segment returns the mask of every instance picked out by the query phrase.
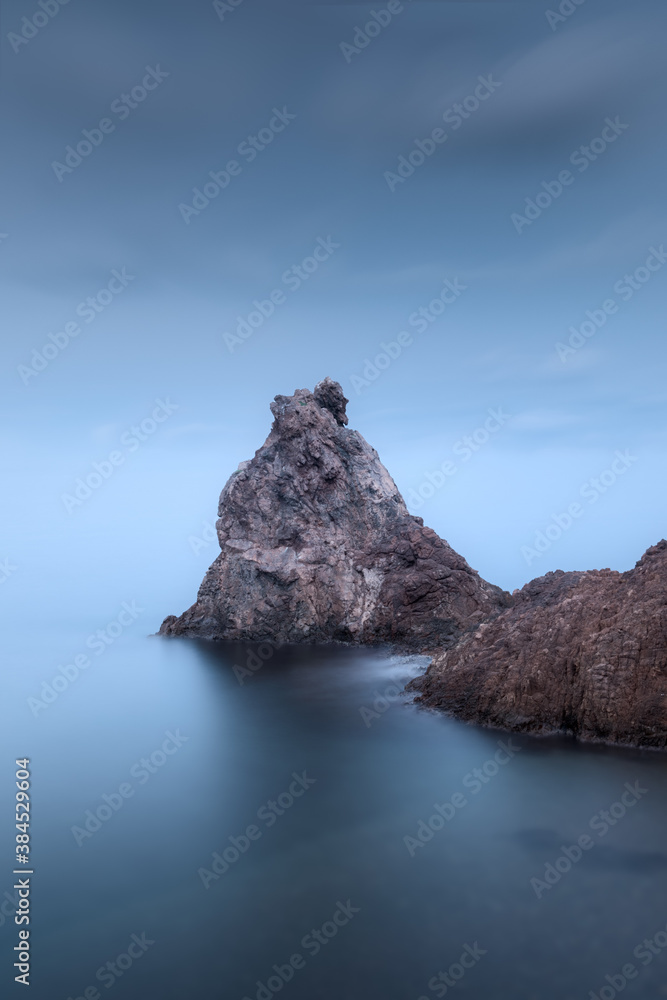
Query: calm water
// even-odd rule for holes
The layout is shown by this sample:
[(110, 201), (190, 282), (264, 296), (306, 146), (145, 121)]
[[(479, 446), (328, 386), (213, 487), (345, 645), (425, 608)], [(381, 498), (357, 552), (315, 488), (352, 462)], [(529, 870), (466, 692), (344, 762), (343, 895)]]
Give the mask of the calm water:
[[(667, 756), (512, 736), (510, 758), (497, 745), (508, 737), (418, 710), (392, 694), (424, 665), (378, 652), (302, 649), (277, 651), (241, 685), (233, 667), (246, 665), (249, 648), (144, 637), (153, 624), (139, 619), (99, 655), (84, 641), (100, 620), (14, 645), (2, 716), (2, 840), (9, 845), (14, 757), (30, 754), (33, 774), (33, 997), (55, 1000), (100, 995), (121, 998), (267, 1000), (278, 993), (287, 1000), (407, 1000), (448, 995), (489, 1000), (563, 1000), (614, 995), (620, 968), (632, 962), (637, 972), (623, 991), (628, 998), (667, 996), (667, 948), (660, 954), (667, 917)], [(92, 665), (36, 717), (26, 703), (64, 663), (83, 651)], [(593, 845), (547, 889), (530, 885), (585, 833)], [(11, 966), (16, 927), (2, 913), (2, 978), (16, 995)], [(615, 820), (625, 783), (637, 784), (639, 799)], [(12, 851), (4, 850), (2, 900), (11, 897)], [(376, 696), (387, 689), (392, 701), (376, 718), (368, 713)], [(595, 815), (612, 807), (613, 827)], [(656, 954), (640, 945), (657, 934)], [(418, 830), (431, 840), (416, 847)], [(434, 815), (435, 833), (423, 825)]]

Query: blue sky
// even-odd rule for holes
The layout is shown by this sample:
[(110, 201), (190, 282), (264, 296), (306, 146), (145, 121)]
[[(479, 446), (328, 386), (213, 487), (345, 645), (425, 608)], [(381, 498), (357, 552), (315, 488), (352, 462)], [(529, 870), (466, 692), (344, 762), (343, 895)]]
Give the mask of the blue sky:
[[(429, 482), (448, 460), (457, 468), (416, 511), (490, 580), (511, 589), (553, 568), (629, 568), (665, 530), (665, 301), (667, 226), (665, 203), (665, 10), (658, 1), (586, 0), (561, 21), (547, 18), (548, 4), (406, 2), (379, 31), (363, 27), (388, 5), (269, 3), (244, 0), (227, 13), (209, 4), (71, 1), (34, 31), (24, 24), (40, 7), (9, 0), (2, 21), (5, 159), (0, 231), (0, 276), (5, 303), (2, 382), (3, 445), (13, 484), (3, 497), (2, 552), (17, 568), (2, 588), (64, 606), (92, 587), (111, 603), (130, 572), (167, 614), (188, 605), (216, 546), (194, 553), (190, 539), (215, 517), (218, 492), (239, 461), (250, 457), (269, 431), (271, 398), (332, 376), (347, 390), (350, 422), (374, 445), (405, 495)], [(61, 496), (119, 447), (124, 459), (82, 505), (68, 513)], [(160, 398), (178, 407), (127, 455), (128, 429), (149, 419)], [(537, 536), (577, 502), (583, 510), (539, 555), (527, 556)], [(184, 212), (214, 172), (225, 182), (195, 214)], [(258, 301), (267, 315), (247, 339), (232, 342)], [(403, 347), (384, 369), (365, 366), (402, 333)], [(557, 347), (597, 316), (600, 327), (574, 335), (577, 348), (560, 357)], [(498, 407), (508, 418), (484, 440), (484, 424)], [(447, 280), (462, 291), (436, 315)], [(530, 225), (512, 223), (541, 192)], [(476, 434), (481, 444), (463, 461), (463, 438)], [(53, 339), (46, 363), (34, 360)], [(404, 180), (387, 182), (403, 162)]]

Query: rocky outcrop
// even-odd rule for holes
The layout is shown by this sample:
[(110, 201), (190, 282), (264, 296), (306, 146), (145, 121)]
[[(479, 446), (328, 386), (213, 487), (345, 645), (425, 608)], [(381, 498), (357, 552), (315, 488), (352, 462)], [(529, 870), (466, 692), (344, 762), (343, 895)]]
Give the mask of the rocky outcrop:
[(529, 583), (513, 597), (512, 606), (462, 638), (455, 648), (439, 653), (424, 676), (413, 683), (423, 704), (446, 710), (464, 719), (513, 730), (544, 733), (566, 730), (584, 739), (657, 747), (667, 747), (667, 541), (663, 541), (648, 550), (633, 570), (622, 573), (607, 570), (583, 572), (550, 573)]
[(432, 651), (452, 645), (462, 633), (508, 605), (509, 595), (481, 579), (465, 560), (418, 518), (409, 514), (398, 489), (376, 453), (358, 432), (347, 428), (346, 400), (339, 384), (327, 378), (311, 392), (303, 388), (290, 396), (276, 396), (271, 408), (275, 421), (264, 445), (230, 477), (221, 494), (216, 525), (221, 552), (207, 572), (194, 605), (178, 618), (169, 615), (159, 631), (167, 635), (194, 635), (227, 640), (270, 641), (275, 643), (314, 642), (393, 643), (405, 649)]
[(658, 747), (667, 747), (667, 541), (650, 548), (633, 570), (621, 574), (610, 570), (546, 574), (510, 595), (486, 582), (444, 541), (409, 511), (378, 455), (356, 431), (347, 428), (346, 400), (339, 384), (327, 378), (312, 391), (298, 389), (293, 396), (276, 396), (271, 408), (275, 420), (265, 444), (231, 476), (220, 496), (217, 529), (221, 552), (207, 572), (194, 605), (179, 617), (168, 616), (160, 633), (279, 644), (308, 642), (391, 643), (404, 650), (437, 653), (426, 674), (412, 683), (421, 703), (488, 726), (536, 733), (571, 732), (585, 739)]

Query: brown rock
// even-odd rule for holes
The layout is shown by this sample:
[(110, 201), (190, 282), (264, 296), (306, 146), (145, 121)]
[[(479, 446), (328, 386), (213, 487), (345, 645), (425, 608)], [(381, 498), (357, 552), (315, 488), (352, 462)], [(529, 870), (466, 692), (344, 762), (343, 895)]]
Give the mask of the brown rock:
[(658, 747), (667, 747), (667, 541), (650, 548), (631, 571), (620, 573), (609, 570), (549, 574), (532, 581), (512, 597), (513, 605), (462, 638), (456, 647), (438, 654), (425, 676), (413, 683), (423, 704), (447, 710), (464, 719), (519, 731), (541, 732), (568, 731), (584, 739)]
[(623, 574), (609, 570), (546, 574), (511, 596), (486, 582), (419, 518), (410, 515), (394, 483), (376, 453), (357, 432), (347, 429), (346, 402), (340, 385), (327, 378), (311, 392), (302, 388), (290, 396), (277, 396), (271, 406), (275, 420), (264, 446), (229, 479), (220, 496), (217, 526), (221, 552), (207, 572), (194, 605), (179, 617), (167, 616), (159, 631), (165, 635), (192, 635), (236, 641), (390, 643), (408, 650), (438, 652), (426, 675), (413, 682), (423, 704), (448, 711), (464, 719), (513, 730), (539, 733), (570, 732), (584, 739), (658, 747), (667, 747), (667, 541), (650, 548), (634, 569)]
[(327, 378), (311, 392), (303, 388), (290, 396), (276, 396), (271, 408), (275, 419), (267, 441), (227, 482), (220, 497), (217, 530), (221, 552), (206, 574), (195, 604), (179, 617), (166, 617), (160, 632), (167, 635), (197, 635), (216, 639), (285, 642), (314, 642), (393, 643), (404, 648), (431, 651), (451, 645), (464, 630), (508, 605), (509, 595), (481, 579), (455, 551), (418, 518), (410, 515), (396, 486), (376, 453), (357, 431), (347, 429), (346, 400), (339, 384)]

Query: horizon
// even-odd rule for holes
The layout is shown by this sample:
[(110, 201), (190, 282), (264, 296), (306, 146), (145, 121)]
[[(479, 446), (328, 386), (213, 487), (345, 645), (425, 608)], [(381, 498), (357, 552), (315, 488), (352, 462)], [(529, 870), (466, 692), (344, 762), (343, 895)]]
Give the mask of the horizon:
[[(277, 5), (239, 3), (230, 14), (209, 4), (186, 12), (176, 3), (162, 4), (158, 20), (128, 3), (66, 5), (15, 52), (7, 39), (26, 13), (17, 0), (5, 8), (8, 163), (0, 249), (9, 328), (2, 385), (5, 450), (11, 475), (22, 484), (5, 496), (1, 552), (44, 600), (61, 601), (61, 587), (43, 587), (41, 563), (63, 566), (71, 601), (81, 591), (91, 542), (101, 563), (120, 572), (137, 547), (147, 547), (161, 588), (172, 578), (165, 614), (195, 592), (202, 572), (186, 541), (215, 517), (217, 498), (227, 478), (265, 440), (270, 399), (331, 375), (348, 395), (350, 422), (375, 448), (406, 499), (450, 462), (457, 471), (414, 511), (487, 579), (510, 591), (551, 570), (628, 569), (665, 534), (664, 324), (661, 306), (665, 223), (660, 92), (666, 73), (660, 43), (663, 8), (653, 0), (641, 0), (630, 13), (622, 2), (588, 0), (563, 21), (548, 18), (542, 4), (408, 4), (354, 53), (345, 48), (368, 22), (362, 5), (303, 4), (288, 19)], [(82, 506), (68, 512), (61, 497), (120, 445), (121, 436), (150, 415), (159, 398), (179, 407)], [(584, 511), (542, 554), (525, 555), (542, 535), (577, 502)], [(464, 438), (479, 436), (493, 409), (512, 416), (465, 460)], [(619, 453), (633, 458), (617, 476)]]

